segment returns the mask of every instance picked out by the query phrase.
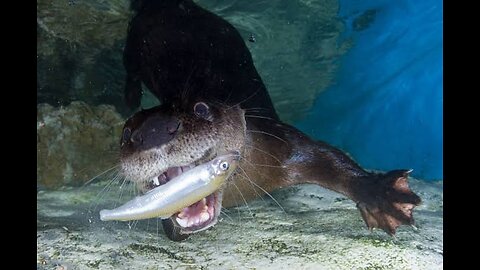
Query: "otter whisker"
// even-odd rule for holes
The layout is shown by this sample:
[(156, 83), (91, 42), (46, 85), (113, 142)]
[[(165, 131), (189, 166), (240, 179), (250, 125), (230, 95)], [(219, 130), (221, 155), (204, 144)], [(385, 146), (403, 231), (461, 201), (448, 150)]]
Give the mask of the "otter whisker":
[[(114, 182), (116, 182), (118, 179), (119, 172), (117, 172), (117, 174), (110, 180), (107, 183), (103, 188), (103, 189), (96, 194), (94, 199), (90, 205), (88, 211), (88, 212), (93, 211), (95, 211), (98, 206), (99, 202), (111, 188)], [(92, 207), (93, 204), (93, 210), (91, 209)]]
[(134, 222), (133, 229), (136, 229), (137, 224), (138, 226), (139, 220), (137, 220)]
[[(157, 238), (159, 238), (159, 223), (161, 219), (162, 218), (157, 218), (156, 221), (156, 230)], [(158, 248), (158, 252), (160, 250), (159, 246)]]
[(233, 91), (231, 88), (230, 91), (226, 99), (221, 103), (226, 104), (227, 104), (227, 103), (231, 97), (233, 92)]
[(119, 167), (118, 163), (117, 165), (115, 165), (108, 169), (100, 173), (84, 183), (83, 186), (83, 187), (90, 184), (92, 182), (99, 177), (110, 171)]
[(117, 184), (119, 183), (121, 178), (122, 178), (122, 173), (121, 175), (120, 171), (116, 171), (111, 180), (109, 183), (109, 184), (108, 188), (107, 193), (113, 185), (114, 183)]
[[(248, 182), (252, 187), (252, 188), (257, 195), (257, 196), (261, 198), (263, 202), (265, 202), (263, 198), (263, 196), (260, 196), (253, 185), (254, 182), (252, 181), (244, 169), (240, 166), (239, 167), (243, 172), (247, 178)], [(249, 165), (260, 175), (265, 177), (262, 173), (257, 170), (255, 166), (261, 166), (261, 163), (260, 165), (256, 164), (254, 164), (251, 162), (246, 158), (242, 157), (242, 160), (246, 162)], [(284, 166), (276, 166), (272, 165), (269, 167), (284, 168)], [(243, 179), (244, 178), (245, 179), (246, 178), (241, 175)], [(276, 160), (280, 162), (278, 159)], [(272, 157), (276, 158), (273, 156), (272, 156)], [(283, 209), (281, 206), (280, 207)]]
[(264, 164), (250, 163), (253, 167), (263, 167), (278, 168), (285, 168), (285, 166), (281, 166), (275, 165)]
[(245, 143), (245, 146), (253, 149), (263, 153), (271, 157), (276, 160), (279, 164), (283, 164), (278, 158), (270, 153), (266, 152), (266, 151), (252, 145)]
[(189, 91), (190, 91), (190, 87), (189, 83), (192, 76), (197, 67), (197, 65), (193, 63), (192, 62), (192, 67), (190, 72), (187, 78), (183, 87), (183, 92), (182, 90), (181, 96), (182, 100), (187, 100), (187, 96)]
[(251, 118), (256, 118), (269, 120), (276, 121), (276, 120), (270, 117), (261, 116), (257, 115), (250, 115), (252, 114), (248, 115), (246, 114), (243, 116)]
[(258, 93), (261, 88), (261, 86), (259, 86), (252, 94), (243, 100), (235, 104), (234, 104), (226, 109), (226, 110), (230, 110), (230, 109), (235, 107), (247, 101), (251, 98), (258, 94)]
[(233, 182), (231, 182), (238, 191), (242, 198), (250, 214), (250, 216), (254, 217), (253, 216), (253, 213), (252, 213), (250, 208), (245, 198), (240, 190), (237, 185)]
[(238, 167), (242, 169), (242, 170), (246, 175), (248, 177), (247, 180), (250, 181), (250, 182), (261, 190), (268, 196), (280, 207), (282, 211), (286, 214), (286, 212), (282, 206), (279, 203), (271, 194), (254, 182), (248, 176), (242, 167), (239, 165)]
[(220, 210), (221, 214), (225, 215), (231, 222), (235, 222), (231, 216), (230, 218), (230, 214), (229, 216), (225, 211), (227, 209), (223, 208)]
[(125, 189), (123, 188), (125, 184), (129, 185), (131, 182), (126, 180), (128, 179), (125, 177), (122, 182), (119, 188), (120, 190), (119, 197), (118, 195), (118, 200), (116, 200), (115, 206), (116, 208), (117, 202), (121, 202), (122, 196), (123, 198), (123, 193)]
[[(252, 182), (249, 176), (248, 176), (243, 168), (239, 166), (239, 167), (242, 171), (245, 176), (241, 175), (239, 175), (243, 178), (241, 179), (245, 179), (250, 180), (246, 182), (249, 183), (252, 188), (253, 192), (254, 191), (258, 198), (260, 198), (265, 204), (265, 202), (263, 198), (263, 196), (262, 196), (258, 193), (256, 189), (252, 184), (251, 182)], [(244, 158), (243, 159), (243, 160), (248, 162), (248, 160)]]
[[(108, 169), (100, 174), (89, 180), (90, 183), (87, 182), (80, 187), (80, 192), (84, 191), (93, 180), (101, 175), (105, 175), (107, 173), (111, 175), (113, 174), (113, 177), (106, 177), (106, 179), (110, 178), (112, 180), (108, 180), (102, 190), (98, 192), (97, 193), (94, 198), (89, 204), (87, 209), (86, 214), (89, 215), (99, 206), (100, 202), (103, 198), (108, 192), (114, 183), (115, 183), (120, 172), (115, 168), (119, 166), (113, 166), (112, 168)], [(89, 216), (88, 216), (89, 221), (93, 217)]]
[[(236, 211), (238, 213), (236, 214), (240, 216), (240, 211), (237, 206), (242, 205), (240, 204), (239, 203), (237, 199), (237, 193), (233, 193), (232, 191), (231, 195), (233, 199), (235, 202), (235, 207), (233, 207)], [(229, 211), (229, 210), (225, 208), (221, 208), (228, 211)]]
[(124, 178), (119, 188), (121, 191), (126, 183), (127, 183), (127, 186), (129, 181), (128, 182), (126, 178)]
[(138, 224), (138, 220), (134, 220), (132, 221), (128, 221), (128, 224), (127, 222), (129, 229), (130, 230), (135, 229), (137, 224)]
[(132, 184), (132, 195), (135, 196), (142, 194), (142, 192), (138, 185), (137, 185), (133, 183)]
[(99, 192), (99, 194), (106, 193), (111, 189), (114, 184), (114, 183), (118, 182), (118, 180), (120, 176), (119, 172), (117, 172), (112, 179), (108, 181), (107, 185)]
[(250, 130), (248, 129), (245, 131), (249, 132), (262, 134), (270, 136), (275, 138), (283, 142), (288, 145), (288, 142), (279, 137), (275, 135), (264, 131), (256, 130)]
[[(262, 166), (250, 162), (248, 159), (244, 158), (243, 160), (249, 165), (251, 166), (253, 170), (254, 170), (260, 175), (264, 177), (266, 176), (264, 175), (255, 168), (257, 166)], [(252, 188), (258, 196), (259, 197), (263, 200), (263, 196), (261, 196), (257, 193), (255, 188), (254, 187), (252, 183), (254, 183), (246, 173), (244, 169), (241, 166), (240, 168), (243, 172), (248, 178), (249, 181), (248, 181), (252, 187)], [(276, 166), (272, 165), (271, 167), (281, 168), (285, 168), (282, 166)], [(243, 178), (245, 178), (244, 176)]]
[[(113, 180), (112, 184), (116, 182), (117, 184), (120, 183), (120, 186), (117, 186), (117, 187), (120, 191), (116, 200), (115, 199), (115, 204), (116, 206), (117, 202), (121, 201), (123, 196), (123, 193), (125, 189), (124, 187), (127, 185), (133, 184), (129, 181), (127, 181), (127, 178), (123, 175), (121, 173), (117, 173), (117, 174)], [(113, 185), (110, 185), (108, 190), (104, 193), (109, 192)]]
[(269, 109), (262, 107), (253, 107), (249, 108), (244, 108), (243, 110), (246, 112), (253, 111), (251, 112), (258, 111), (268, 111)]
[[(125, 181), (125, 178), (118, 170), (115, 175), (100, 192), (97, 193), (95, 201), (97, 201), (103, 198), (106, 194), (110, 192), (110, 191), (114, 185), (114, 183), (119, 183), (121, 178), (124, 177), (124, 180), (122, 181)], [(93, 209), (95, 210), (98, 205), (98, 202)], [(101, 196), (100, 197), (100, 198), (97, 197)]]

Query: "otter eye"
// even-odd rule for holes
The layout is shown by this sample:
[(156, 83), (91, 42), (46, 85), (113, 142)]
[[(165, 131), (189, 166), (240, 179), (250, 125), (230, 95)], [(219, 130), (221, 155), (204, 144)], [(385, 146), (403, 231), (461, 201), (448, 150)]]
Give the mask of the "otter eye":
[(224, 171), (228, 170), (229, 166), (229, 163), (225, 161), (224, 161), (220, 163), (220, 168), (223, 172)]
[(194, 105), (194, 111), (195, 115), (204, 119), (209, 120), (211, 119), (210, 109), (208, 105), (203, 102), (199, 102)]
[(122, 145), (129, 140), (130, 140), (131, 135), (131, 131), (130, 128), (125, 128), (122, 135)]

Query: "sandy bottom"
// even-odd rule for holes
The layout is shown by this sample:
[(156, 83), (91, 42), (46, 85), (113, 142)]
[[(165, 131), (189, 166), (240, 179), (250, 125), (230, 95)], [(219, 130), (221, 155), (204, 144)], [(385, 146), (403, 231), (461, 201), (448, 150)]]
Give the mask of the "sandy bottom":
[(103, 222), (99, 220), (98, 213), (100, 209), (113, 207), (115, 203), (122, 203), (133, 197), (116, 188), (102, 193), (106, 183), (99, 183), (83, 188), (68, 188), (58, 191), (38, 191), (37, 196), (37, 269), (443, 269), (443, 182), (427, 183), (413, 179), (409, 182), (411, 187), (424, 201), (415, 211), (416, 229), (409, 226), (400, 226), (394, 239), (380, 230), (368, 231), (353, 202), (340, 195), (313, 185), (301, 185), (276, 192), (272, 195), (280, 203), (284, 210), (268, 197), (258, 199), (245, 206), (224, 210), (219, 223), (209, 230), (192, 236), (184, 242), (173, 242), (166, 238), (158, 221), (154, 219), (136, 222)]

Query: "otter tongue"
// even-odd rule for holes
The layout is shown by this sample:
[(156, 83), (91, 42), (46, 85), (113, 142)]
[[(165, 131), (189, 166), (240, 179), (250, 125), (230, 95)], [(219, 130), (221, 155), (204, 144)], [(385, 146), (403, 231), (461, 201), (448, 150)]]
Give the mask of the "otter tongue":
[(177, 214), (176, 220), (179, 225), (183, 227), (197, 226), (205, 222), (210, 219), (210, 215), (208, 210), (209, 208), (207, 204), (207, 200), (208, 199), (204, 198), (196, 203), (195, 203), (190, 206), (185, 208)]
[(180, 167), (173, 167), (168, 169), (167, 168), (166, 174), (169, 179), (173, 179), (174, 178), (182, 173), (182, 168)]
[(203, 199), (189, 206), (184, 208), (177, 216), (181, 218), (187, 217), (191, 217), (199, 215), (203, 212), (204, 212), (208, 210), (208, 207), (206, 203), (206, 198), (203, 198)]

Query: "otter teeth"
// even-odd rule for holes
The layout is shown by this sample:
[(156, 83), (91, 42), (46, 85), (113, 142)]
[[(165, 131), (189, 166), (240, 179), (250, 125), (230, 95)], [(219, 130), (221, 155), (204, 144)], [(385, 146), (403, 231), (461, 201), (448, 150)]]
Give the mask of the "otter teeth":
[(180, 215), (180, 213), (176, 219), (176, 220), (179, 225), (185, 228), (188, 227), (195, 225), (200, 225), (200, 224), (205, 222), (210, 219), (210, 216), (208, 212), (203, 212), (197, 217), (193, 217), (181, 218)]
[(208, 211), (207, 201), (205, 197), (197, 203), (204, 206), (200, 208), (200, 213), (193, 214), (189, 214), (189, 210), (190, 209), (186, 208), (179, 213), (177, 215), (176, 220), (178, 224), (180, 226), (185, 228), (193, 226), (197, 226), (209, 220), (211, 216)]
[(200, 216), (200, 222), (204, 222), (208, 220), (210, 218), (210, 214), (209, 216), (208, 212), (202, 212)]
[(178, 224), (182, 227), (187, 227), (188, 225), (188, 223), (186, 219), (181, 219), (177, 217), (176, 220)]
[(152, 180), (155, 185), (155, 186), (159, 186), (160, 184), (158, 178), (159, 177), (153, 177), (153, 179)]

